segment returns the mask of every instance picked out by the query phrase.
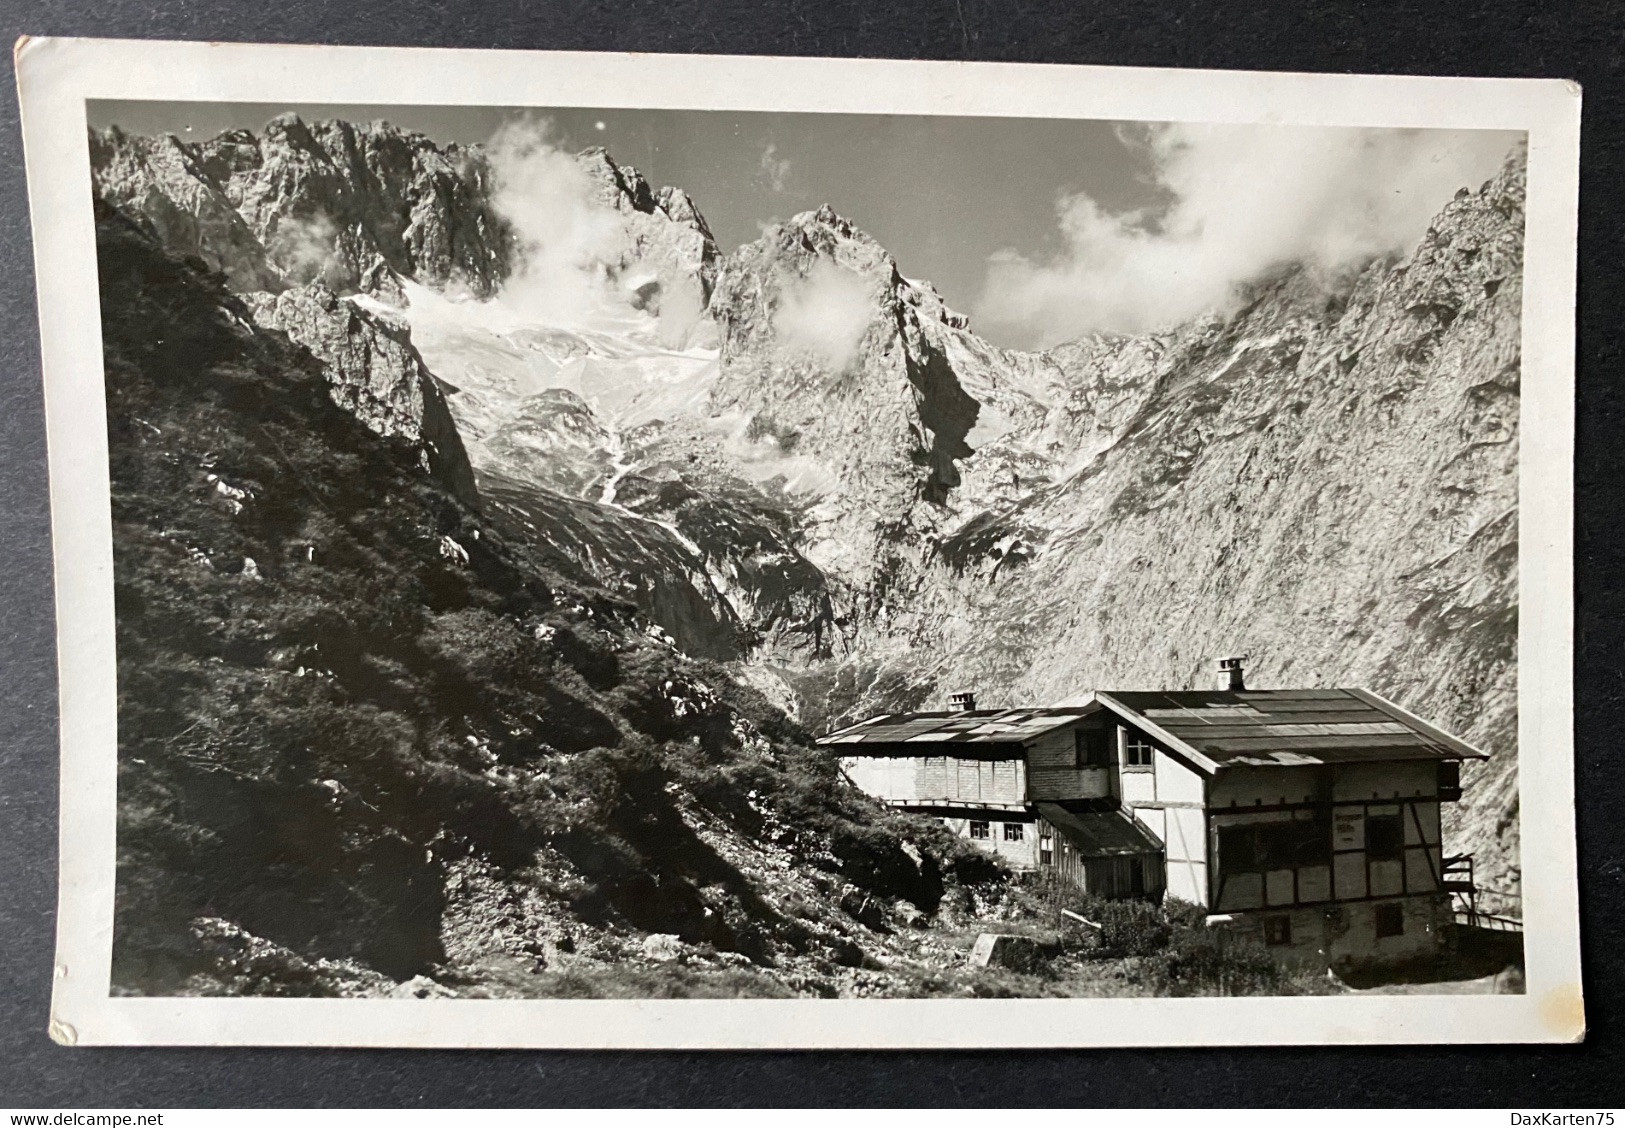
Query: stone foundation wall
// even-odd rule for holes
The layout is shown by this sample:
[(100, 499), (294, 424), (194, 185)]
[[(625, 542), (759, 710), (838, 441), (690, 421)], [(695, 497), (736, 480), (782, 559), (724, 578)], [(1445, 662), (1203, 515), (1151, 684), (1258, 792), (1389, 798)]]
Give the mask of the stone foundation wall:
[[(1451, 918), (1448, 898), (1425, 895), (1275, 911), (1262, 911), (1232, 914), (1229, 921), (1214, 925), (1254, 938), (1283, 960), (1341, 970), (1400, 965), (1434, 958), (1442, 952)], [(1379, 923), (1397, 905), (1399, 933), (1379, 936)], [(1285, 940), (1279, 922), (1286, 921)]]

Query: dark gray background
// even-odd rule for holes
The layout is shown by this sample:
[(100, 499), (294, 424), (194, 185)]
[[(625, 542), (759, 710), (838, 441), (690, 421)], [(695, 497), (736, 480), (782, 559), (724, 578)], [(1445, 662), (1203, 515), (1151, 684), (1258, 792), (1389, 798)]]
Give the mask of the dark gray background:
[(638, 0), (613, 6), (585, 0), (425, 0), (395, 4), (290, 0), (239, 6), (219, 0), (8, 1), (0, 15), (5, 42), (26, 34), (397, 45), (827, 55), (1296, 70), (1570, 77), (1584, 84), (1577, 481), (1577, 759), (1588, 1041), (1580, 1047), (1527, 1047), (953, 1053), (685, 1054), (140, 1049), (61, 1049), (45, 1038), (53, 940), (56, 815), (55, 683), (47, 495), (31, 252), (15, 95), (0, 97), (0, 877), (0, 1107), (136, 1107), (253, 1105), (904, 1104), (1484, 1105), (1550, 1108), (1625, 1104), (1624, 989), (1616, 955), (1625, 936), (1625, 746), (1625, 651), (1620, 573), (1621, 300), (1625, 298), (1625, 162), (1620, 135), (1625, 9), (1612, 3), (1567, 7), (1520, 1), (1370, 3), (1288, 0), (1196, 4), (1177, 0), (920, 0), (908, 3), (858, 0)]

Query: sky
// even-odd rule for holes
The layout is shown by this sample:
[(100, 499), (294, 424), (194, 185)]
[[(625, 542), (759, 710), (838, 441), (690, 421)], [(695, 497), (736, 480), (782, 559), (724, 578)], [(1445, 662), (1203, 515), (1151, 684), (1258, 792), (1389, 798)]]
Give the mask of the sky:
[(1237, 285), (1289, 258), (1334, 271), (1372, 254), (1408, 249), (1459, 187), (1475, 187), (1497, 169), (1516, 138), (1509, 134), (1258, 126), (1148, 126), (1107, 121), (623, 109), (122, 102), (92, 102), (88, 124), (201, 141), (233, 127), (255, 129), (278, 113), (359, 121), (384, 120), (444, 142), (484, 143), (513, 122), (531, 121), (565, 152), (602, 144), (618, 163), (635, 165), (653, 185), (681, 186), (696, 201), (724, 253), (758, 237), (764, 226), (827, 203), (887, 247), (907, 277), (929, 280), (985, 337), (1008, 347), (1037, 347), (1093, 330), (1142, 331), (1223, 306)]

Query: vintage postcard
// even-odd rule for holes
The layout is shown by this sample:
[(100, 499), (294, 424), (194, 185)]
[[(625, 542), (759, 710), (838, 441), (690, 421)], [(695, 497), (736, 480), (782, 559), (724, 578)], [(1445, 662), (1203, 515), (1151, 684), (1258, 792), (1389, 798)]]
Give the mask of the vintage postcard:
[(1571, 454), (1579, 88), (1564, 82), (829, 60), (42, 40), (17, 47), (37, 258), (60, 625), (63, 862), (52, 1036), (65, 1043), (603, 1047), (956, 1047), (1577, 1040), (1582, 1034), (1571, 770)]

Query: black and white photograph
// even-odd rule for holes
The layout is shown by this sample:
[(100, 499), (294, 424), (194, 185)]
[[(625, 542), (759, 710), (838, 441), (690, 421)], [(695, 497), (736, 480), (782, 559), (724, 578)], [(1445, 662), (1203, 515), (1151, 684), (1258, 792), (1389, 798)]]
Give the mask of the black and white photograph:
[[(57, 203), (94, 290), (94, 323), (77, 324), (75, 392), (47, 395), (51, 416), (106, 451), (80, 463), (101, 494), (78, 518), (107, 549), (89, 680), (109, 824), (83, 859), (107, 962), (95, 989), (120, 1010), (100, 1041), (179, 1040), (184, 1007), (323, 999), (323, 1038), (342, 1040), (342, 1007), (369, 1007), (433, 1043), (436, 1005), (529, 1002), (739, 1002), (913, 1001), (1184, 1004), (1193, 997), (1295, 1002), (1296, 1039), (1397, 1040), (1427, 1038), (1567, 1040), (1580, 1033), (1566, 702), (1566, 513), (1529, 513), (1540, 473), (1566, 491), (1572, 276), (1534, 300), (1526, 261), (1573, 252), (1571, 140), (1506, 110), (1411, 121), (1288, 114), (1056, 110), (929, 112), (873, 82), (868, 111), (796, 104), (816, 61), (802, 59), (782, 99), (695, 106), (651, 80), (647, 106), (605, 97), (446, 101), (336, 78), (266, 96), (86, 97), (78, 137), (50, 136), (52, 159), (88, 174), (88, 194)], [(1078, 1011), (1009, 1012), (1029, 1044), (1202, 1039), (1170, 1008), (1117, 1035)], [(1543, 150), (1557, 219), (1534, 222), (1531, 166)], [(199, 1040), (257, 1041), (253, 1009), (234, 1009), (235, 1032), (199, 1021)], [(64, 625), (64, 758), (70, 768), (70, 633)], [(796, 1032), (681, 1036), (796, 1045)], [(1534, 316), (1556, 323), (1537, 365)], [(914, 1034), (976, 1045), (974, 1029)]]

